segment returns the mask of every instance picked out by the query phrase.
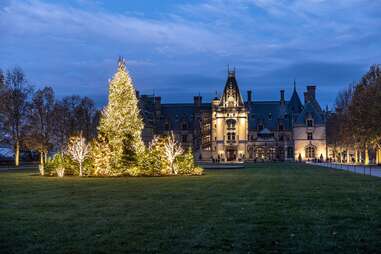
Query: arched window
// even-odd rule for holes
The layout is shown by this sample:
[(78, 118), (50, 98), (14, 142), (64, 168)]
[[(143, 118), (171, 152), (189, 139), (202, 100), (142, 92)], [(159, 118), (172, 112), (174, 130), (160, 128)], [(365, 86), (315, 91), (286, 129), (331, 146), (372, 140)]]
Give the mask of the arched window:
[(308, 145), (305, 149), (305, 157), (308, 159), (312, 159), (316, 158), (315, 151), (316, 153), (316, 150), (314, 146), (310, 145), (309, 147)]

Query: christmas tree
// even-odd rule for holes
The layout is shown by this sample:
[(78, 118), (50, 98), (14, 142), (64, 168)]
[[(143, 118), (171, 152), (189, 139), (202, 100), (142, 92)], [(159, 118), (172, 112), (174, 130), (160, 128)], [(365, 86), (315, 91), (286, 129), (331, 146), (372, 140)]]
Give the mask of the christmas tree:
[[(143, 128), (143, 124), (138, 105), (138, 100), (136, 96), (136, 92), (131, 78), (125, 66), (125, 61), (119, 58), (118, 69), (113, 78), (109, 84), (109, 93), (108, 104), (102, 113), (100, 124), (98, 129), (99, 133), (98, 140), (101, 144), (96, 145), (98, 151), (94, 155), (94, 166), (101, 165), (106, 168), (99, 169), (95, 168), (95, 171), (102, 172), (109, 172), (110, 175), (120, 175), (126, 172), (129, 167), (133, 167), (137, 162), (139, 157), (144, 151), (144, 145), (141, 138), (141, 133)], [(110, 158), (105, 160), (104, 155)], [(102, 147), (107, 150), (103, 152)], [(105, 163), (110, 165), (104, 165)]]

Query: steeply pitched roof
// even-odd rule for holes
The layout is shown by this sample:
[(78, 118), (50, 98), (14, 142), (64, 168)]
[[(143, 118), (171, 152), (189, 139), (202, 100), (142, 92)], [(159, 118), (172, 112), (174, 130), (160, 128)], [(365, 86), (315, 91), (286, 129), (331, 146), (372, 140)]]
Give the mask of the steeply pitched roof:
[[(162, 131), (165, 127), (165, 125), (168, 121), (171, 130), (182, 130), (182, 124), (185, 123), (187, 124), (187, 129), (194, 129), (194, 116), (196, 108), (193, 103), (180, 103), (178, 104), (161, 104), (161, 108), (162, 118), (158, 122), (159, 127)], [(211, 103), (202, 103), (200, 106), (200, 110), (211, 110)]]
[(224, 106), (227, 105), (227, 100), (228, 102), (229, 97), (233, 97), (235, 100), (237, 104), (236, 106), (240, 106), (238, 107), (244, 106), (243, 100), (240, 94), (239, 88), (235, 77), (235, 71), (229, 71), (228, 73), (228, 77), (225, 85), (224, 92), (220, 100), (220, 106)]
[(298, 117), (295, 123), (297, 125), (305, 125), (308, 117), (312, 117), (313, 121), (314, 119), (314, 124), (324, 124), (324, 118), (322, 114), (322, 113), (317, 110), (312, 102), (309, 102), (304, 105), (304, 109), (303, 110)]
[(303, 106), (300, 99), (298, 94), (296, 90), (296, 89), (295, 85), (294, 88), (293, 93), (289, 102), (287, 106), (287, 110), (288, 112), (296, 114), (301, 112), (303, 110)]
[[(259, 123), (263, 124), (263, 127), (268, 129), (273, 130), (277, 129), (279, 122), (283, 123), (285, 129), (289, 128), (288, 121), (286, 121), (285, 116), (284, 106), (281, 106), (280, 101), (255, 101), (247, 104), (249, 111), (249, 117), (248, 121), (249, 123), (249, 130), (256, 130)], [(285, 102), (286, 108), (289, 102)]]

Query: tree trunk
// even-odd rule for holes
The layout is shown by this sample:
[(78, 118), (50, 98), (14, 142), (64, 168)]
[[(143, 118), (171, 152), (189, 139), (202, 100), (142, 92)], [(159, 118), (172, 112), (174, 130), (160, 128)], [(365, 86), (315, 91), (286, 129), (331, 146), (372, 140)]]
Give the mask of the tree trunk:
[(381, 164), (381, 149), (379, 148), (377, 148), (376, 155), (376, 164), (379, 164), (377, 165)]
[(20, 145), (18, 140), (16, 141), (15, 150), (15, 166), (18, 167), (20, 163)]
[(368, 146), (366, 143), (365, 150), (365, 165), (369, 165), (369, 155)]
[(79, 162), (80, 172), (79, 171), (79, 176), (83, 176), (82, 167), (82, 162)]
[(42, 151), (40, 153), (40, 165), (44, 165), (44, 155)]

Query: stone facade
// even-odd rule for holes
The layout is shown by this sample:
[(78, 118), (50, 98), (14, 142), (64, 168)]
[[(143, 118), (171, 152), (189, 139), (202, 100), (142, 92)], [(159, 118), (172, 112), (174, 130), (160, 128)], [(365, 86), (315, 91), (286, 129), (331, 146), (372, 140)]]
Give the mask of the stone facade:
[(193, 149), (198, 160), (218, 162), (270, 161), (326, 159), (327, 154), (325, 129), (326, 113), (321, 108), (316, 99), (316, 87), (312, 85), (307, 86), (307, 90), (304, 94), (304, 105), (300, 100), (299, 96), (295, 88), (289, 101), (285, 100), (284, 90), (280, 91), (280, 101), (252, 101), (252, 91), (247, 91), (247, 101), (243, 100), (236, 78), (235, 71), (229, 71), (223, 94), (220, 98), (214, 98), (211, 103), (203, 103), (201, 96), (194, 96), (194, 103), (168, 104), (163, 104), (160, 97), (143, 95), (139, 96), (145, 127), (143, 134), (143, 138), (146, 143), (150, 142), (154, 135), (164, 135), (173, 131), (184, 147)]

